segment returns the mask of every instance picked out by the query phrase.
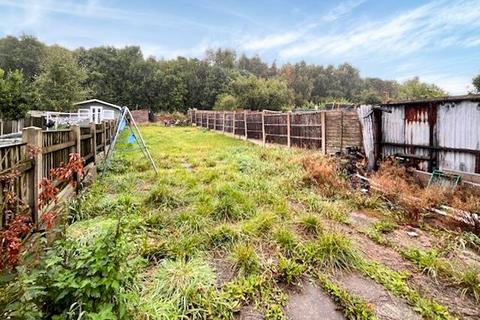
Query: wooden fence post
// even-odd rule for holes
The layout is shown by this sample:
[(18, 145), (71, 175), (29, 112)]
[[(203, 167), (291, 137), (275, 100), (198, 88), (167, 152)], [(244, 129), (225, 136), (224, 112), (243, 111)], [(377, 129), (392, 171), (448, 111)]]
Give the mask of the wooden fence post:
[(91, 143), (91, 151), (93, 155), (93, 161), (95, 165), (97, 164), (97, 160), (96, 137), (96, 124), (94, 123), (90, 123), (90, 133), (92, 134)]
[(106, 146), (106, 127), (105, 122), (102, 122), (102, 142), (103, 146), (102, 150), (103, 150), (105, 156)]
[(244, 139), (247, 140), (248, 136), (247, 131), (247, 112), (248, 111), (244, 110), (244, 137), (245, 135)]
[(326, 155), (326, 112), (322, 111), (321, 114), (321, 122), (322, 148), (322, 154), (325, 155)]
[(265, 110), (262, 110), (262, 145), (265, 146), (266, 142), (265, 121)]
[(209, 129), (209, 119), (210, 115), (209, 117), (209, 112), (205, 113), (207, 114), (207, 127), (205, 128)]
[(290, 111), (288, 111), (287, 116), (287, 146), (290, 147), (291, 147), (291, 116), (292, 112)]
[(217, 113), (218, 112), (214, 111), (214, 130), (216, 130), (217, 115)]
[(227, 112), (223, 111), (223, 121), (222, 130), (224, 134), (225, 131), (225, 127), (226, 113)]
[(40, 214), (39, 201), (39, 196), (41, 192), (40, 188), (40, 184), (43, 178), (43, 133), (41, 128), (32, 127), (28, 127), (23, 129), (22, 136), (22, 141), (34, 147), (39, 150), (33, 156), (33, 169), (32, 171), (30, 188), (31, 188), (30, 206), (32, 211), (33, 221), (35, 227), (38, 227)]
[[(81, 130), (79, 125), (75, 124), (70, 127), (70, 141), (75, 141), (75, 145), (73, 146), (72, 147), (72, 151), (70, 152), (78, 153), (81, 157)], [(81, 178), (77, 175), (76, 180), (76, 189), (78, 190), (80, 187)]]
[(70, 152), (73, 152), (81, 154), (81, 131), (80, 126), (75, 124), (70, 127), (70, 139), (71, 141), (75, 141), (75, 145), (71, 148), (74, 149)]
[(232, 132), (235, 137), (236, 120), (236, 111), (233, 111), (233, 115), (232, 124), (233, 128)]

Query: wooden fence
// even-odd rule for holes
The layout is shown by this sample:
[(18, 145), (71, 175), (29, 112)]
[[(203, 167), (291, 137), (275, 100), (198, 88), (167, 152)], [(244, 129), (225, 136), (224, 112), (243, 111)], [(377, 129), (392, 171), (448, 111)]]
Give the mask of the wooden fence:
[[(46, 131), (36, 127), (27, 127), (22, 130), (22, 142), (13, 144), (0, 146), (0, 186), (2, 191), (0, 195), (0, 205), (4, 207), (7, 191), (13, 191), (23, 202), (29, 206), (34, 224), (38, 226), (41, 211), (39, 207), (40, 182), (45, 178), (50, 177), (51, 168), (56, 168), (68, 162), (69, 153), (80, 153), (85, 161), (86, 168), (93, 168), (101, 159), (101, 153), (107, 150), (112, 140), (116, 126), (114, 120), (97, 125), (92, 124), (88, 127), (81, 127), (74, 125), (67, 129)], [(16, 215), (5, 216), (3, 209), (0, 219), (0, 229), (4, 228)], [(8, 178), (14, 176), (14, 182), (9, 182)]]
[(362, 134), (359, 119), (356, 111), (333, 110), (327, 111), (286, 112), (260, 111), (210, 111), (191, 109), (188, 113), (191, 123), (200, 127), (232, 134), (243, 138), (261, 141), (262, 144), (271, 143), (303, 148), (320, 149), (325, 154), (332, 154), (345, 152), (347, 147), (353, 147), (362, 148)]

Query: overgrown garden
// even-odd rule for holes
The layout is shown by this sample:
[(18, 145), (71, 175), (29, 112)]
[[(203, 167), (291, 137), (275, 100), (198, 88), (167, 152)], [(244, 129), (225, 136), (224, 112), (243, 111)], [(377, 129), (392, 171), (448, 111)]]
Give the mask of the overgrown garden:
[[(394, 197), (395, 179), (390, 194), (365, 193), (351, 186), (346, 173), (335, 159), (321, 156), (312, 151), (270, 147), (264, 148), (219, 134), (194, 128), (166, 128), (145, 126), (141, 129), (162, 172), (156, 176), (137, 147), (126, 143), (127, 137), (124, 133), (111, 165), (88, 190), (68, 206), (64, 224), (56, 225), (65, 235), (57, 241), (47, 240), (42, 249), (21, 255), (16, 269), (4, 270), (0, 295), (2, 317), (16, 319), (232, 319), (252, 310), (256, 318), (277, 319), (291, 318), (292, 296), (310, 284), (327, 296), (347, 319), (385, 319), (400, 314), (398, 318), (451, 319), (459, 318), (474, 319), (480, 316), (478, 309), (480, 290), (479, 266), (480, 240), (473, 233), (448, 231), (421, 223), (411, 203), (405, 203)], [(386, 183), (396, 177), (386, 168), (376, 176), (377, 183)], [(374, 299), (367, 292), (377, 292), (383, 299)], [(355, 287), (355, 282), (364, 284), (364, 292)]]

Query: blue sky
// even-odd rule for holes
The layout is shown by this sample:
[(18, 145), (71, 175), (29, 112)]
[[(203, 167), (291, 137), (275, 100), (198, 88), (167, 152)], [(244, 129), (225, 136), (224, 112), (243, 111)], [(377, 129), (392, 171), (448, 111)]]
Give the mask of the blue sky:
[(327, 1), (245, 0), (241, 1), (225, 0), (128, 1), (124, 0), (48, 0), (42, 1), (0, 0), (0, 36), (9, 35), (32, 34), (48, 44), (58, 43), (69, 48), (109, 45), (120, 47), (127, 45), (140, 45), (145, 55), (153, 55), (159, 58), (173, 58), (178, 55), (202, 58), (206, 49), (219, 47), (232, 48), (250, 55), (258, 54), (269, 63), (275, 60), (279, 64), (304, 60), (310, 63), (323, 64), (339, 64), (348, 61), (361, 70), (362, 76), (372, 76), (401, 81), (417, 75), (424, 81), (434, 82), (452, 94), (464, 94), (471, 88), (471, 78), (480, 72), (480, 0), (392, 1), (361, 0)]

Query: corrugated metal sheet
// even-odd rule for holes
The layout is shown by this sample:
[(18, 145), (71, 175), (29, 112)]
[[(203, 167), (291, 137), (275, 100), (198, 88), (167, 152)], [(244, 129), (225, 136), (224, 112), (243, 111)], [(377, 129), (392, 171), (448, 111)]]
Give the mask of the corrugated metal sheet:
[[(405, 143), (405, 124), (404, 120), (405, 116), (405, 108), (392, 107), (388, 109), (392, 112), (389, 113), (385, 112), (382, 113), (382, 128), (384, 128), (382, 131), (382, 142), (401, 143)], [(404, 147), (389, 146), (387, 145), (383, 147), (382, 152), (384, 156), (394, 155), (398, 153), (404, 153)]]
[(357, 110), (358, 117), (362, 127), (364, 151), (367, 157), (368, 161), (368, 165), (369, 169), (374, 168), (375, 164), (375, 159), (374, 154), (375, 148), (374, 143), (374, 137), (373, 114), (373, 106), (369, 105), (361, 105)]
[[(384, 145), (382, 150), (383, 156), (393, 155), (401, 153), (428, 158), (432, 152), (434, 163), (439, 169), (448, 169), (476, 173), (480, 173), (480, 155), (464, 151), (436, 150), (436, 148), (450, 148), (472, 150), (480, 150), (480, 105), (478, 101), (468, 100), (464, 101), (450, 101), (436, 102), (427, 101), (400, 105), (383, 105), (384, 109), (389, 109), (392, 113), (382, 112), (382, 142), (409, 145), (405, 147)], [(428, 170), (428, 160), (419, 160), (419, 169)], [(431, 151), (428, 146), (433, 147)]]
[[(437, 130), (438, 140), (438, 146), (443, 147), (458, 148), (476, 150), (480, 150), (480, 105), (478, 102), (465, 101), (458, 103), (447, 103), (439, 105)], [(475, 172), (477, 158), (474, 154), (462, 152), (444, 151), (439, 152), (439, 165), (440, 169), (447, 169), (470, 172)]]

